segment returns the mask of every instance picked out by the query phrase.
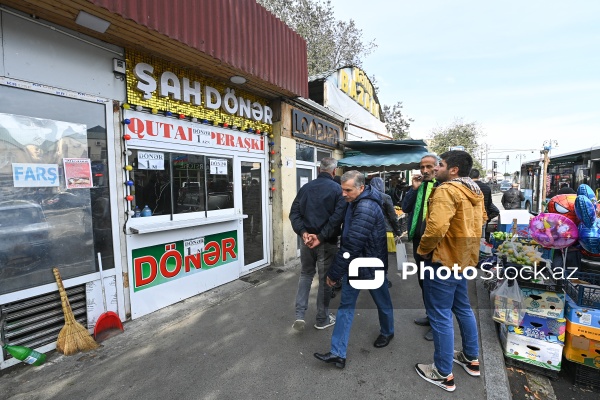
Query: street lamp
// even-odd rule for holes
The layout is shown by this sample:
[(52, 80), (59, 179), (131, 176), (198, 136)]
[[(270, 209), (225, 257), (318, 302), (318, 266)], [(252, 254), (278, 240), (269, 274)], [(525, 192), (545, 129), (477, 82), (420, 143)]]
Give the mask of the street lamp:
[(550, 140), (546, 140), (543, 142), (543, 146), (544, 150), (550, 152), (552, 148), (557, 147), (558, 147), (558, 143), (557, 140), (556, 140), (548, 139)]

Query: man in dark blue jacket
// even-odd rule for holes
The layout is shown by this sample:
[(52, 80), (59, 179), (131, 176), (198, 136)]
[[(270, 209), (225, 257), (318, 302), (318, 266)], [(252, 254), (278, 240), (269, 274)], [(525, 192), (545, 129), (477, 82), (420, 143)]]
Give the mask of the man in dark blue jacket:
[[(364, 175), (358, 171), (348, 171), (341, 178), (343, 195), (348, 204), (345, 214), (342, 232), (341, 247), (337, 253), (327, 275), (327, 284), (331, 287), (342, 278), (342, 292), (335, 325), (331, 341), (331, 351), (325, 354), (315, 353), (316, 358), (327, 363), (333, 363), (339, 368), (345, 368), (346, 352), (357, 299), (360, 291), (349, 284), (348, 276), (349, 266), (352, 261), (358, 258), (376, 258), (382, 261), (385, 269), (387, 269), (387, 248), (386, 231), (382, 207), (382, 200), (379, 192), (365, 185)], [(393, 308), (387, 282), (383, 281), (377, 289), (368, 289), (378, 309), (380, 326), (380, 333), (373, 345), (377, 348), (386, 347), (394, 336), (394, 329)], [(360, 279), (373, 280), (376, 276), (376, 271), (372, 268), (363, 267), (358, 270)]]
[(308, 307), (308, 300), (313, 278), (317, 270), (319, 275), (319, 286), (317, 298), (317, 312), (315, 329), (324, 329), (335, 324), (335, 316), (329, 314), (328, 308), (331, 297), (331, 289), (324, 280), (337, 249), (337, 239), (339, 235), (346, 205), (342, 193), (341, 186), (333, 180), (337, 164), (337, 160), (327, 157), (321, 160), (320, 173), (316, 179), (302, 186), (292, 204), (289, 217), (294, 230), (302, 239), (300, 246), (301, 269), (297, 292), (295, 309), (296, 319), (292, 327), (300, 332), (305, 326), (305, 314)]

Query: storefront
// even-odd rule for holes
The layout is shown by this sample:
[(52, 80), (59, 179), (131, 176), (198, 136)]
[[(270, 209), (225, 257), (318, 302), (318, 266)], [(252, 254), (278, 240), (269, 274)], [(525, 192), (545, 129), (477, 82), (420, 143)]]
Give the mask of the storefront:
[[(137, 317), (235, 279), (272, 261), (272, 195), (279, 182), (275, 182), (275, 158), (279, 159), (270, 104), (276, 99), (307, 95), (305, 41), (256, 3), (246, 2), (205, 9), (207, 1), (187, 5), (190, 9), (152, 9), (150, 1), (138, 0), (133, 7), (102, 0), (51, 4), (35, 0), (27, 2), (8, 2), (13, 8), (0, 6), (3, 61), (0, 66), (0, 341), (27, 346), (43, 352), (54, 349), (56, 338), (64, 323), (52, 267), (59, 268), (76, 319), (91, 330), (103, 310), (98, 268), (102, 264), (109, 310), (117, 312), (122, 320)], [(224, 33), (198, 20), (223, 20), (227, 14), (231, 24), (264, 27), (245, 39)], [(17, 363), (7, 354), (0, 351), (0, 369)], [(167, 21), (178, 21), (175, 33)], [(274, 65), (265, 60), (287, 60)]]

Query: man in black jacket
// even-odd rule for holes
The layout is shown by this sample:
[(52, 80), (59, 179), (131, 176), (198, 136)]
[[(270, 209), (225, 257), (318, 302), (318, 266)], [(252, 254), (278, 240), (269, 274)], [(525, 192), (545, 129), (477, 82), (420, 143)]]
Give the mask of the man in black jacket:
[(308, 300), (313, 278), (317, 270), (319, 275), (319, 286), (317, 298), (317, 312), (315, 329), (324, 329), (335, 324), (335, 317), (329, 314), (328, 308), (331, 297), (331, 289), (326, 283), (325, 278), (333, 258), (337, 251), (337, 241), (346, 206), (341, 186), (333, 180), (337, 166), (337, 160), (328, 157), (321, 160), (320, 173), (316, 179), (302, 186), (293, 202), (289, 217), (294, 230), (302, 239), (300, 251), (301, 263), (301, 269), (296, 298), (296, 319), (292, 327), (300, 332), (305, 326), (305, 315), (308, 305)]
[(502, 197), (501, 202), (505, 210), (521, 209), (521, 202), (525, 200), (524, 195), (518, 188), (518, 183), (512, 183), (511, 189), (505, 191)]
[(484, 204), (485, 208), (488, 218), (484, 227), (482, 237), (485, 237), (485, 231), (487, 227), (487, 223), (492, 219), (499, 215), (499, 210), (495, 206), (492, 201), (492, 192), (490, 187), (486, 184), (480, 180), (480, 173), (478, 169), (472, 168), (469, 177), (478, 185), (482, 192), (484, 197)]

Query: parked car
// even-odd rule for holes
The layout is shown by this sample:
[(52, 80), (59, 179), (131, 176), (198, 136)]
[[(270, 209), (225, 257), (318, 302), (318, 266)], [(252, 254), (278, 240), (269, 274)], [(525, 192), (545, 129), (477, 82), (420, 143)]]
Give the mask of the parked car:
[(513, 182), (505, 180), (507, 181), (503, 181), (500, 185), (500, 191), (503, 192), (507, 191), (508, 190), (512, 187), (512, 183)]
[(50, 236), (50, 228), (41, 206), (37, 203), (21, 200), (10, 200), (8, 201), (0, 202), (0, 265), (6, 265), (11, 260), (16, 258), (29, 257), (35, 258), (46, 257), (51, 247)]

